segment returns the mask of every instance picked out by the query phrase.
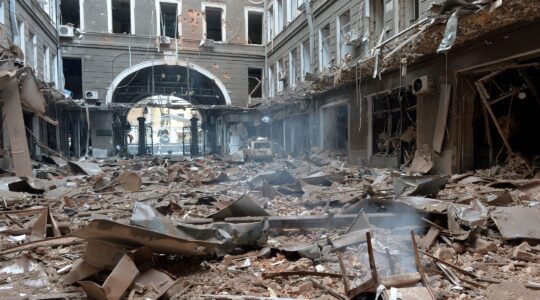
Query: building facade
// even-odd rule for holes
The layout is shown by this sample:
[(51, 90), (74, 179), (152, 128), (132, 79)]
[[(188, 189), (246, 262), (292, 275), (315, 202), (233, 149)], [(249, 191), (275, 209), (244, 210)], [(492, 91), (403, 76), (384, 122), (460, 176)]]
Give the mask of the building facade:
[[(160, 105), (178, 106), (187, 105), (246, 107), (260, 102), (262, 98), (262, 82), (264, 65), (263, 4), (252, 1), (195, 1), (159, 0), (154, 1), (134, 0), (63, 0), (60, 4), (60, 20), (67, 33), (60, 36), (65, 83), (65, 88), (73, 93), (73, 99), (84, 99), (96, 112), (90, 114), (91, 139), (93, 147), (107, 150), (112, 155), (116, 146), (126, 141), (123, 128), (113, 128), (112, 124), (124, 124), (126, 110), (116, 115), (103, 110), (99, 110), (99, 106), (129, 106), (159, 96), (170, 97)], [(222, 152), (221, 145), (230, 139), (225, 122), (217, 113), (204, 113), (202, 122), (208, 137), (209, 152)]]
[[(316, 147), (347, 159), (350, 163), (378, 167), (410, 167), (415, 171), (421, 161), (432, 173), (449, 173), (487, 167), (506, 162), (517, 156), (528, 167), (532, 167), (540, 152), (540, 147), (526, 138), (527, 127), (533, 126), (534, 115), (539, 114), (537, 59), (540, 46), (537, 38), (533, 41), (524, 36), (538, 36), (539, 6), (533, 1), (489, 1), (485, 3), (467, 5), (453, 1), (427, 1), (416, 0), (312, 1), (276, 0), (266, 2), (265, 7), (268, 43), (265, 87), (269, 105), (262, 109), (272, 118), (271, 130), (260, 128), (292, 153)], [(520, 94), (519, 105), (511, 101)]]
[[(56, 5), (56, 1), (19, 0), (15, 1), (0, 0), (0, 44), (2, 48), (2, 58), (0, 62), (0, 69), (4, 77), (10, 72), (16, 75), (11, 77), (18, 81), (19, 91), (15, 91), (7, 86), (3, 80), (1, 100), (3, 121), (2, 128), (1, 149), (13, 153), (14, 149), (19, 149), (19, 153), (13, 156), (24, 156), (24, 159), (11, 158), (7, 155), (1, 156), (0, 161), (1, 168), (8, 169), (13, 166), (13, 161), (23, 161), (24, 169), (16, 166), (16, 170), (25, 170), (22, 174), (27, 174), (30, 169), (29, 164), (29, 157), (39, 159), (45, 148), (59, 151), (60, 130), (56, 121), (62, 109), (55, 100), (64, 96), (54, 91), (60, 87), (61, 76), (59, 56), (59, 45), (56, 27), (58, 23)], [(30, 83), (33, 95), (32, 100), (24, 93), (24, 87), (28, 88)], [(26, 135), (26, 140), (18, 138)]]

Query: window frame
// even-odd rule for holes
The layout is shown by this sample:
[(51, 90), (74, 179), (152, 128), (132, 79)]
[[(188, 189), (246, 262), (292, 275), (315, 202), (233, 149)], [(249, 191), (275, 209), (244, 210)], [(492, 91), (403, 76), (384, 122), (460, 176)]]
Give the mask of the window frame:
[[(245, 37), (246, 45), (259, 46), (264, 46), (265, 42), (265, 32), (264, 28), (265, 20), (265, 12), (264, 8), (260, 7), (246, 7), (244, 8), (245, 30)], [(262, 24), (261, 40), (261, 44), (255, 44), (249, 43), (249, 13), (251, 12), (258, 13), (262, 14), (263, 18)]]
[[(324, 42), (331, 39), (331, 24), (327, 23), (319, 29), (319, 73), (323, 73), (324, 66), (325, 67), (329, 67), (324, 65), (323, 58), (324, 57), (323, 52), (325, 49), (330, 52), (328, 56), (329, 56), (329, 59), (328, 64), (332, 63), (331, 62), (331, 47), (330, 42), (326, 47)], [(323, 39), (323, 30), (327, 30), (326, 29), (328, 26), (328, 37), (327, 37)]]
[[(114, 0), (106, 0), (108, 19), (108, 33), (113, 34), (124, 34), (122, 33), (114, 33), (113, 30), (113, 23), (112, 2)], [(135, 21), (134, 16), (135, 18), (135, 12), (134, 8), (135, 4), (135, 0), (129, 0), (130, 8), (130, 30), (129, 35), (135, 35)], [(79, 19), (80, 17), (81, 28), (83, 19), (82, 16), (82, 11), (83, 11), (80, 7), (80, 14)], [(83, 5), (84, 1), (83, 0), (79, 0), (79, 6)]]
[[(310, 40), (308, 37), (308, 39), (302, 42), (301, 41), (300, 47), (301, 51), (300, 55), (301, 59), (301, 67), (300, 65), (301, 71), (301, 76), (300, 78), (302, 82), (305, 82), (305, 76), (307, 72), (311, 73), (312, 71), (312, 57), (310, 48), (309, 43), (310, 45)], [(307, 65), (307, 69), (306, 71), (305, 56), (305, 50), (309, 54), (308, 59), (309, 57), (309, 64)], [(303, 44), (306, 44), (307, 42), (307, 47)]]
[(201, 3), (203, 14), (204, 14), (203, 21), (203, 33), (202, 40), (206, 40), (207, 39), (207, 35), (206, 12), (206, 8), (209, 7), (214, 8), (221, 9), (222, 13), (221, 18), (222, 41), (213, 41), (216, 43), (227, 43), (226, 35), (227, 37), (226, 30), (226, 18), (226, 4), (217, 3), (209, 2), (203, 2)]
[(172, 0), (155, 0), (156, 12), (156, 36), (161, 37), (159, 36), (164, 36), (162, 32), (161, 31), (161, 3), (177, 4), (177, 11), (176, 15), (177, 19), (177, 36), (175, 37), (169, 37), (171, 38), (178, 39), (182, 34), (182, 22), (179, 22), (178, 19), (182, 12), (182, 1)]
[(288, 56), (289, 60), (289, 71), (288, 69), (289, 75), (289, 85), (291, 89), (297, 88), (296, 87), (298, 83), (297, 80), (298, 63), (297, 59), (298, 53), (297, 47), (293, 47), (289, 52)]

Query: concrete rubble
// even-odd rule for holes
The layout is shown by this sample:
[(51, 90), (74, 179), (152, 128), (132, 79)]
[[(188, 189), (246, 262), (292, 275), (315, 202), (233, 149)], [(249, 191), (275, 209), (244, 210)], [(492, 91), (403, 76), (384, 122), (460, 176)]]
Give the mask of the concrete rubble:
[(540, 180), (519, 178), (510, 171), (483, 170), (448, 177), (419, 175), (409, 176), (394, 170), (350, 167), (319, 157), (322, 167), (303, 159), (285, 159), (268, 162), (231, 163), (227, 157), (211, 156), (192, 159), (181, 157), (121, 160), (73, 161), (63, 164), (35, 164), (34, 178), (2, 177), (0, 287), (4, 299), (55, 299), (59, 298), (126, 299), (157, 299), (167, 294), (176, 299), (267, 299), (271, 298), (344, 299), (372, 299), (378, 294), (384, 299), (492, 299), (490, 295), (509, 292), (528, 300), (539, 297), (540, 273)]
[(370, 299), (399, 300), (540, 299), (540, 146), (534, 134), (540, 109), (540, 44), (537, 37), (540, 7), (534, 0), (424, 0), (330, 1), (325, 0), (213, 1), (137, 1), (113, 0), (77, 1), (15, 0), (0, 2), (0, 204), (0, 299), (96, 299), (100, 300), (201, 299)]

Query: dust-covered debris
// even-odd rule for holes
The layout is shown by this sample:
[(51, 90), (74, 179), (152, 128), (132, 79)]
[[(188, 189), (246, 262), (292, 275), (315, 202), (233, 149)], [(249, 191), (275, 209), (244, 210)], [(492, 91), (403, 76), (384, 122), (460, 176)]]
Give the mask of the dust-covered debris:
[[(525, 225), (538, 219), (539, 213), (534, 204), (539, 201), (534, 179), (509, 180), (492, 176), (481, 170), (475, 173), (448, 177), (404, 176), (390, 169), (368, 169), (327, 164), (315, 165), (309, 160), (231, 163), (214, 156), (195, 159), (150, 161), (143, 159), (94, 161), (80, 165), (96, 171), (81, 176), (67, 164), (50, 173), (63, 174), (38, 182), (28, 180), (27, 190), (9, 191), (9, 183), (18, 181), (7, 178), (5, 193), (12, 193), (1, 210), (2, 242), (0, 272), (3, 296), (15, 296), (25, 293), (87, 294), (101, 299), (138, 298), (156, 298), (166, 293), (182, 299), (241, 296), (295, 298), (330, 297), (344, 299), (350, 296), (375, 294), (378, 290), (386, 295), (416, 293), (424, 297), (471, 298), (488, 297), (510, 280), (516, 291), (534, 295), (540, 275), (537, 227)], [(297, 182), (299, 193), (283, 193), (279, 187)], [(44, 193), (33, 192), (39, 186)]]

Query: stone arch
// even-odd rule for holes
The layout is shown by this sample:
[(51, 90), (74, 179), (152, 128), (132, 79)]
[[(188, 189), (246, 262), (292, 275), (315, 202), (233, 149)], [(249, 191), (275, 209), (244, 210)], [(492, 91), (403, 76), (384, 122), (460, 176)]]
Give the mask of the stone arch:
[(231, 101), (230, 96), (223, 82), (214, 74), (204, 68), (190, 62), (183, 61), (179, 61), (175, 64), (167, 64), (164, 59), (158, 60), (146, 61), (138, 64), (126, 69), (116, 76), (107, 91), (106, 98), (106, 103), (109, 104), (114, 102), (115, 91), (123, 81), (141, 71), (149, 68), (162, 66), (179, 67), (183, 67), (187, 70), (192, 70), (212, 81), (219, 90), (226, 105), (231, 105)]

